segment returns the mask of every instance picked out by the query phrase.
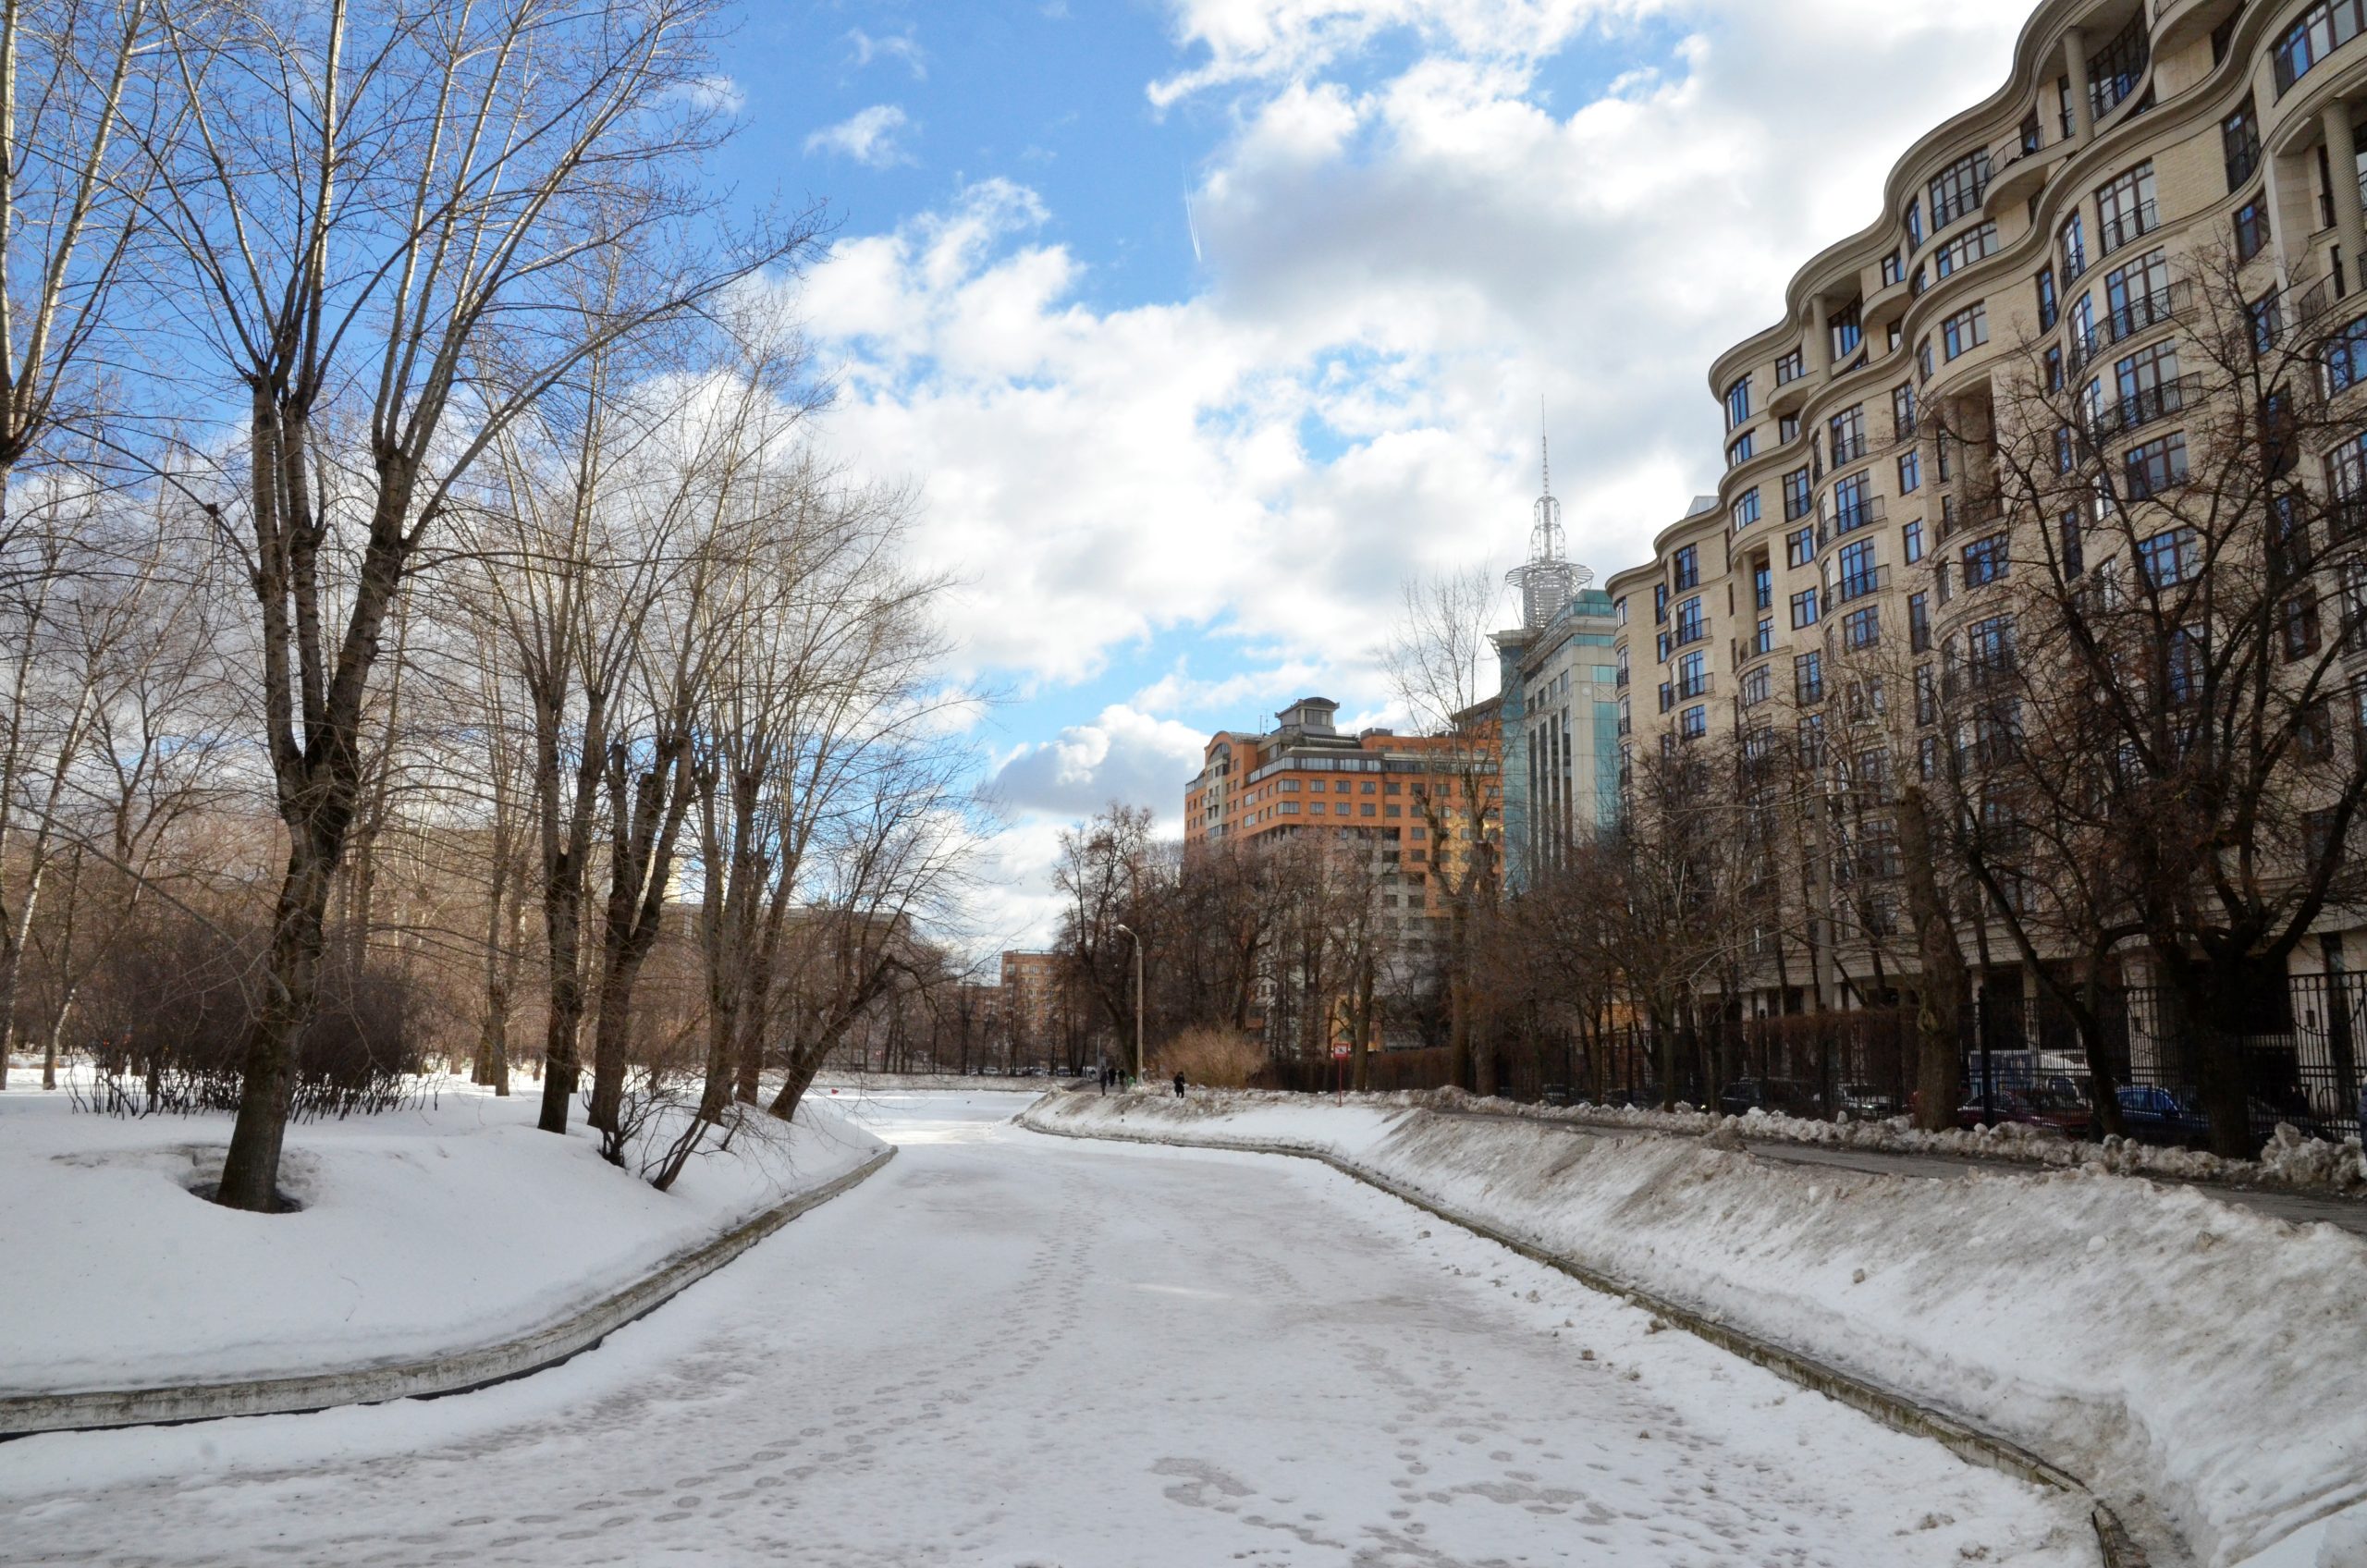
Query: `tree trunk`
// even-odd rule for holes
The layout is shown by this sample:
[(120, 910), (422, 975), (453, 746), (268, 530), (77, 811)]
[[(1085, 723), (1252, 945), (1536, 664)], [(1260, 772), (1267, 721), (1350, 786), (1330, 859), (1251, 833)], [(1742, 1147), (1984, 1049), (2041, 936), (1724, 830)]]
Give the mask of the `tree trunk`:
[(291, 845), (276, 913), (263, 1004), (251, 1032), (244, 1061), (240, 1103), (215, 1201), (230, 1208), (274, 1213), (277, 1207), (277, 1176), (295, 1082), (299, 1042), (314, 1009), (325, 937), (324, 922), (334, 874), (334, 836), (300, 830), (291, 835)]
[(1967, 991), (1967, 972), (1957, 938), (1937, 884), (1926, 797), (1919, 784), (1908, 784), (1900, 791), (1897, 818), (1907, 899), (1917, 933), (1921, 967), (1917, 1007), (1916, 1125), (1928, 1132), (1954, 1127), (1961, 1096), (1961, 1023)]

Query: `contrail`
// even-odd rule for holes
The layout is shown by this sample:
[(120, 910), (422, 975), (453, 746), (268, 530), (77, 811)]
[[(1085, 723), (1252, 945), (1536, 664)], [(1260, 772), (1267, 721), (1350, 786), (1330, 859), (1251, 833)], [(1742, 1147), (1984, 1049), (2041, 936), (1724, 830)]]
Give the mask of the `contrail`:
[(1186, 218), (1187, 231), (1196, 264), (1203, 264), (1202, 248), (1196, 233), (1196, 226), (1190, 198), (1187, 174), (1186, 186), (1183, 197)]

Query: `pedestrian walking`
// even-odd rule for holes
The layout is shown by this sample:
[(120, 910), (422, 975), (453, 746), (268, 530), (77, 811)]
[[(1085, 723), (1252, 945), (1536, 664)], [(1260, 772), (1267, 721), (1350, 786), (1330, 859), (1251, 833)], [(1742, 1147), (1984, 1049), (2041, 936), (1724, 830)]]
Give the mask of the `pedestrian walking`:
[(1175, 1074), (1173, 1080), (1174, 1092), (1177, 1098), (1182, 1099), (1185, 1097), (1186, 1086), (1185, 1074), (1179, 1070)]

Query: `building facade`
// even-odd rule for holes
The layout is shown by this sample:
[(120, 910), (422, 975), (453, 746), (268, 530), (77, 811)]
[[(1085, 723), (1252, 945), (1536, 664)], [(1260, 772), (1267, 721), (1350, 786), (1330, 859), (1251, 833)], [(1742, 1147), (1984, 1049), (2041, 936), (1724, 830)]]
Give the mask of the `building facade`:
[[(2196, 388), (2212, 293), (2239, 290), (2263, 342), (2305, 320), (2331, 332), (2336, 388), (2367, 378), (2367, 309), (2359, 116), (2367, 101), (2367, 0), (2047, 0), (2025, 24), (2004, 87), (1918, 140), (1888, 175), (1879, 221), (1817, 254), (1788, 283), (1781, 318), (1718, 356), (1708, 379), (1723, 427), (1723, 479), (1655, 539), (1652, 558), (1609, 579), (1623, 773), (1698, 744), (1731, 744), (1747, 756), (1779, 742), (1843, 780), (1852, 803), (1822, 814), (1808, 945), (1780, 982), (1758, 951), (1751, 1011), (1785, 1011), (1807, 982), (1837, 1006), (1915, 961), (1897, 902), (1895, 830), (1879, 809), (1886, 781), (1961, 743), (1938, 701), (2015, 653), (2000, 579), (2046, 548), (2091, 561), (2120, 545), (2080, 516), (2018, 516), (1996, 450), (2000, 416), (2038, 390), (2078, 394), (2079, 435), (2142, 496), (2150, 478), (2183, 479), (2189, 434), (2202, 442)], [(2367, 438), (2355, 423), (2299, 459), (2296, 481), (2346, 507), (2367, 504)], [(2349, 915), (2336, 913), (2293, 967), (2341, 969)], [(1531, 690), (1506, 660), (1507, 700)]]

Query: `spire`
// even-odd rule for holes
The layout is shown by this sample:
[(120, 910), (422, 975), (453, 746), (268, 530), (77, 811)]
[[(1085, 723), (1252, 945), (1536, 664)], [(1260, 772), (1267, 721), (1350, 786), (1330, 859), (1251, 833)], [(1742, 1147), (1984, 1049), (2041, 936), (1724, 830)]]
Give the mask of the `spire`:
[(1544, 398), (1540, 393), (1540, 450), (1542, 486), (1542, 496), (1551, 497), (1550, 447), (1546, 429)]
[(1543, 399), (1540, 395), (1540, 494), (1534, 505), (1528, 562), (1508, 573), (1507, 581), (1521, 590), (1524, 625), (1531, 629), (1542, 628), (1564, 608), (1575, 593), (1593, 581), (1590, 570), (1569, 561), (1564, 555), (1564, 534), (1561, 521), (1561, 502), (1551, 493), (1550, 438), (1545, 427)]

